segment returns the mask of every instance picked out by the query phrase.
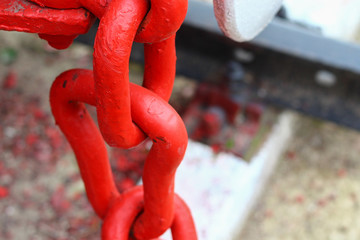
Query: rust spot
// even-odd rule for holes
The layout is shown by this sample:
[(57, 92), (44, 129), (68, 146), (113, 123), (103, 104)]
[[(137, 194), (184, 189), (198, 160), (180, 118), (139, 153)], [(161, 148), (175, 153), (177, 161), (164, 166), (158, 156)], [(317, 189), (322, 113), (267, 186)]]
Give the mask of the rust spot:
[(78, 74), (76, 72), (72, 77), (72, 81), (76, 81), (78, 77)]
[(85, 112), (83, 109), (79, 114), (79, 116), (82, 120), (84, 118)]
[(86, 109), (82, 109), (82, 110), (79, 115), (80, 118), (83, 119), (87, 112), (86, 113)]
[(164, 137), (156, 137), (157, 139), (163, 142), (167, 142), (166, 141)]

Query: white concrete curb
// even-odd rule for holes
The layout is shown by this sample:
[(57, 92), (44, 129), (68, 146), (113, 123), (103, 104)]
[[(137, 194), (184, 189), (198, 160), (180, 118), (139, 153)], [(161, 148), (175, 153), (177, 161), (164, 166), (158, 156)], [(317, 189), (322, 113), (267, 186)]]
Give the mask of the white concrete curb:
[[(285, 112), (280, 115), (277, 123), (273, 128), (268, 138), (262, 148), (254, 158), (249, 163), (240, 158), (230, 154), (222, 153), (215, 155), (210, 147), (200, 143), (189, 141), (188, 149), (183, 162), (177, 171), (175, 190), (188, 204), (193, 214), (197, 229), (199, 240), (228, 240), (235, 239), (241, 230), (248, 216), (255, 204), (275, 166), (280, 156), (283, 152), (292, 135), (293, 123), (295, 119), (294, 114)], [(170, 234), (166, 233), (161, 239), (171, 240)]]

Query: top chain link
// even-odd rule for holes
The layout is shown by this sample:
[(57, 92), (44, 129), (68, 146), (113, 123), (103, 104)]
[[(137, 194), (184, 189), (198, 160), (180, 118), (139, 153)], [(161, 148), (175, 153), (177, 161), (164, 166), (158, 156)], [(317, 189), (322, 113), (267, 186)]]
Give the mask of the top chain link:
[[(142, 43), (151, 43), (160, 42), (168, 38), (177, 32), (184, 20), (187, 12), (188, 0), (150, 0), (149, 9), (145, 18), (143, 19), (141, 24), (137, 31), (135, 41)], [(111, 2), (111, 0), (38, 0), (28, 0), (43, 6), (60, 9), (68, 9), (84, 7), (101, 19), (107, 7)]]

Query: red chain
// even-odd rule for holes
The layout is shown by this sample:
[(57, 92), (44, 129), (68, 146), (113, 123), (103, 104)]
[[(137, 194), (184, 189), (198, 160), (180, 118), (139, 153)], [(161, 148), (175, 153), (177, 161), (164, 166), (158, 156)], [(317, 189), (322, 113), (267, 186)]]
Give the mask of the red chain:
[[(60, 20), (71, 27), (70, 15), (89, 28), (93, 21), (85, 12), (85, 18), (80, 16), (79, 11), (72, 8), (86, 7), (100, 19), (100, 24), (96, 38), (94, 56), (94, 71), (77, 69), (65, 72), (56, 79), (51, 89), (50, 100), (53, 114), (57, 123), (66, 136), (74, 150), (89, 200), (95, 211), (104, 220), (103, 239), (127, 239), (131, 228), (133, 236), (137, 239), (150, 239), (158, 237), (171, 226), (174, 239), (197, 239), (191, 215), (184, 202), (174, 195), (174, 178), (176, 170), (184, 155), (187, 143), (187, 134), (182, 120), (167, 102), (171, 94), (175, 72), (175, 34), (184, 19), (187, 8), (187, 0), (151, 0), (151, 9), (145, 0), (58, 0), (30, 0), (42, 6), (70, 10), (58, 10), (52, 9), (47, 13), (33, 11), (36, 5), (18, 0), (24, 6), (32, 5), (27, 13), (30, 19), (38, 17), (37, 13), (46, 18), (57, 14)], [(121, 195), (115, 187), (104, 140), (112, 146), (127, 148), (135, 146), (142, 142), (147, 136), (152, 139), (153, 144), (145, 163), (143, 178), (144, 187), (131, 190)], [(49, 41), (51, 45), (59, 49), (67, 48), (76, 36), (83, 32), (78, 30), (70, 32), (59, 29), (55, 33), (49, 30), (51, 24), (45, 21), (36, 27), (25, 24), (21, 16), (14, 13), (17, 26), (16, 30), (39, 33), (40, 37)], [(134, 39), (145, 43), (145, 69), (143, 87), (129, 83), (128, 69), (131, 46)], [(100, 132), (89, 115), (83, 103), (96, 105)], [(14, 27), (2, 27), (8, 24), (2, 15), (0, 2), (0, 28), (14, 31)]]
[[(134, 121), (152, 138), (154, 143), (146, 160), (143, 177), (145, 196), (145, 210), (138, 220), (135, 225), (135, 234), (139, 233), (138, 239), (148, 239), (159, 236), (171, 225), (174, 211), (173, 198), (173, 183), (175, 171), (183, 156), (185, 151), (187, 140), (186, 130), (181, 119), (167, 103), (152, 92), (132, 83), (130, 87), (131, 95), (131, 103)], [(86, 189), (89, 200), (97, 214), (103, 218), (107, 213), (108, 207), (112, 205), (113, 201), (120, 196), (114, 184), (105, 146), (101, 135), (93, 121), (87, 112), (85, 106), (79, 102), (95, 104), (95, 94), (92, 70), (86, 70), (74, 69), (61, 74), (54, 83), (50, 93), (50, 98), (53, 114), (57, 123), (68, 139), (75, 153)], [(163, 124), (164, 119), (168, 120), (168, 124)]]

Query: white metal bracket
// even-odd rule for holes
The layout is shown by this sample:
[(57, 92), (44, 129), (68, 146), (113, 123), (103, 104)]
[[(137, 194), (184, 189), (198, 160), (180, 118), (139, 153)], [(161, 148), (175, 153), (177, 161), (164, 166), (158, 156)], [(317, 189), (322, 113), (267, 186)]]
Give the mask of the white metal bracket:
[(213, 0), (215, 15), (219, 26), (225, 35), (236, 41), (247, 41), (252, 39), (263, 30), (275, 15), (281, 6), (282, 0)]

